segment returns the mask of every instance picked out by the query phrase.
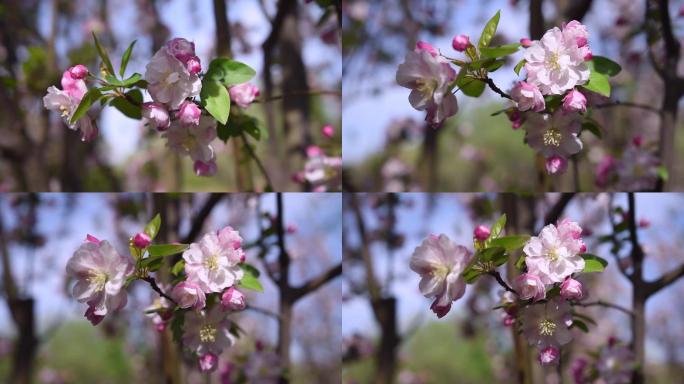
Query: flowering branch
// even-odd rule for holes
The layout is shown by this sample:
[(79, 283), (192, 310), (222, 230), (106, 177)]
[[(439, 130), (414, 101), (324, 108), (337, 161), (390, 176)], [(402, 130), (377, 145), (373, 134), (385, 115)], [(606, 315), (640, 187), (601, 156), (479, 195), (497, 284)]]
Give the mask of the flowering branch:
[(518, 293), (505, 282), (502, 277), (498, 271), (494, 270), (487, 273), (491, 276), (494, 277), (499, 284), (500, 285), (507, 291), (512, 293), (516, 295), (518, 295)]
[(150, 284), (151, 288), (156, 292), (162, 297), (168, 300), (174, 304), (175, 305), (179, 304), (173, 299), (173, 298), (163, 292), (157, 284), (154, 278), (150, 276), (145, 276), (147, 277), (143, 277), (140, 279)]
[(508, 100), (513, 100), (511, 96), (500, 89), (494, 82), (492, 78), (486, 77), (485, 82), (490, 88), (490, 89), (498, 94), (503, 98), (510, 99)]

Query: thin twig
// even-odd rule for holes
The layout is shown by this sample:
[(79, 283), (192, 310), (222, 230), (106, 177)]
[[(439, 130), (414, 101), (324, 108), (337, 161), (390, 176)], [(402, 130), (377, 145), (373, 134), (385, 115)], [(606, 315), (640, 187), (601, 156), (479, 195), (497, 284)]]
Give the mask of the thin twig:
[(503, 98), (506, 98), (512, 100), (512, 97), (506, 93), (501, 90), (494, 82), (491, 78), (486, 78), (484, 81), (492, 90), (498, 94)]
[(495, 278), (498, 283), (507, 291), (515, 294), (518, 295), (518, 293), (505, 282), (498, 271), (491, 271), (487, 273)]
[(260, 314), (275, 318), (276, 319), (280, 319), (281, 315), (277, 313), (264, 308), (256, 307), (252, 305), (247, 305), (246, 309), (249, 310), (253, 311)]
[(263, 164), (253, 149), (250, 145), (244, 131), (240, 131), (240, 136), (250, 156), (256, 163), (258, 168), (262, 174), (266, 181), (267, 185), (267, 189), (273, 191), (273, 186), (271, 180)]
[(635, 316), (634, 312), (628, 309), (618, 305), (600, 300), (593, 302), (577, 302), (572, 305), (584, 307), (597, 306), (601, 306), (618, 310), (630, 316)]
[(155, 279), (150, 276), (148, 276), (141, 279), (149, 283), (153, 290), (157, 292), (160, 296), (170, 301), (175, 305), (177, 305), (177, 302), (172, 298), (163, 292), (157, 284), (155, 280)]
[(641, 109), (649, 111), (660, 115), (663, 112), (658, 108), (647, 105), (630, 102), (625, 102), (617, 100), (615, 102), (609, 103), (596, 105), (592, 105), (591, 107), (597, 109), (609, 108), (614, 107), (629, 107)]

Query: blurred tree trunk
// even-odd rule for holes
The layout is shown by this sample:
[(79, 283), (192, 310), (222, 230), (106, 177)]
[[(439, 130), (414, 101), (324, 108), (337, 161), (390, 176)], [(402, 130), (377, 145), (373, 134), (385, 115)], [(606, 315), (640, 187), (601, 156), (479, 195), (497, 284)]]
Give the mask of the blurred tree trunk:
[[(153, 194), (152, 200), (153, 213), (159, 213), (162, 219), (162, 223), (157, 236), (157, 240), (162, 243), (168, 243), (178, 241), (178, 234), (177, 230), (179, 222), (180, 210), (178, 199), (169, 196), (165, 194)], [(164, 331), (158, 334), (159, 340), (159, 357), (163, 375), (160, 382), (172, 384), (179, 384), (183, 382), (181, 375), (181, 367), (182, 363), (180, 346), (173, 342), (171, 330), (167, 327)], [(169, 257), (167, 261), (156, 274), (157, 281), (161, 288), (165, 289), (163, 284), (169, 284), (171, 279), (169, 262), (172, 260)]]
[[(230, 25), (227, 14), (227, 7), (226, 0), (214, 0), (213, 2), (216, 33), (216, 52), (218, 57), (232, 57), (231, 36)], [(241, 161), (242, 153), (241, 145), (237, 139), (235, 137), (231, 140), (234, 157), (236, 182), (236, 191), (248, 191), (253, 189), (252, 178), (249, 163)]]

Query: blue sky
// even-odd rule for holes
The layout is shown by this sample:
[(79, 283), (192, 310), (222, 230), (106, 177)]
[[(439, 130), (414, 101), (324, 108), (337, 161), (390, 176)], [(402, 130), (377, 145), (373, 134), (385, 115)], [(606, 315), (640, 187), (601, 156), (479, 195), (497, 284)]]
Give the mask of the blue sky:
[[(65, 267), (68, 259), (83, 241), (87, 233), (102, 239), (110, 240), (122, 254), (127, 251), (124, 246), (126, 239), (118, 239), (112, 224), (114, 215), (109, 205), (113, 195), (84, 193), (75, 195), (53, 194), (43, 195), (46, 200), (52, 201), (52, 208), (41, 209), (36, 229), (47, 236), (48, 243), (32, 255), (24, 249), (13, 247), (11, 251), (14, 274), (23, 288), (36, 299), (37, 322), (39, 330), (43, 330), (60, 321), (69, 320), (86, 321), (82, 318), (86, 306), (64, 295)], [(300, 284), (332, 266), (342, 258), (340, 217), (341, 213), (341, 194), (315, 194), (293, 193), (284, 195), (285, 223), (295, 225), (298, 232), (287, 237), (288, 250), (299, 257), (292, 264), (291, 284)], [(231, 224), (239, 230), (246, 242), (254, 241), (259, 229), (252, 223), (246, 226), (235, 225), (245, 218), (226, 215), (230, 211), (225, 202), (215, 208), (207, 223), (207, 229)], [(260, 280), (265, 286), (265, 294), (248, 294), (253, 305), (277, 311), (277, 290), (264, 274)], [(252, 313), (246, 313), (243, 321), (255, 324), (262, 324), (259, 337), (274, 342), (276, 337), (276, 325), (274, 320)], [(0, 210), (7, 228), (13, 226), (14, 217), (8, 205), (8, 194), (0, 199)], [(6, 305), (0, 306), (0, 335), (8, 335), (12, 330)], [(319, 248), (311, 248), (325, 251), (325, 255), (313, 255), (302, 253), (311, 249), (301, 245), (314, 239), (320, 242)], [(271, 194), (262, 198), (262, 209), (275, 214), (275, 195)], [(21, 284), (33, 256), (33, 269), (37, 274), (31, 285)], [(151, 291), (137, 286), (134, 296), (144, 303), (148, 303)], [(144, 314), (129, 314), (132, 322), (132, 334), (141, 331), (133, 325), (141, 323)], [(131, 236), (140, 230), (145, 223), (129, 222)], [(333, 292), (341, 290), (339, 279), (325, 288)], [(252, 250), (246, 255), (257, 267), (261, 266)], [(251, 214), (256, 208), (256, 200), (249, 200), (247, 213)], [(331, 324), (332, 329), (339, 335), (339, 325)], [(298, 272), (301, 263), (305, 263), (307, 268), (302, 268), (303, 272)], [(306, 308), (306, 303), (299, 303), (297, 308)], [(69, 196), (74, 198), (71, 205), (67, 204)], [(340, 294), (335, 294), (334, 299), (341, 301)]]
[[(395, 64), (378, 67), (373, 77), (374, 84), (381, 85), (384, 92), (376, 94), (364, 94), (356, 93), (351, 97), (346, 97), (343, 109), (343, 157), (346, 165), (357, 163), (373, 153), (382, 150), (384, 143), (386, 126), (395, 118), (411, 117), (418, 121), (424, 120), (426, 114), (413, 109), (408, 102), (409, 90), (396, 85), (395, 80), (396, 67), (403, 61), (403, 55), (398, 56), (402, 58)], [(498, 10), (502, 10), (497, 34), (504, 35), (507, 42), (518, 42), (520, 38), (529, 36), (528, 27), (529, 16), (527, 2), (522, 2), (516, 7), (512, 7), (508, 0), (483, 1), (479, 0), (464, 0), (457, 2), (443, 37), (432, 39), (427, 35), (420, 36), (448, 56), (457, 58), (464, 56), (451, 48), (451, 40), (455, 34), (466, 34), (476, 42), (485, 23)], [(612, 24), (618, 11), (611, 6), (611, 1), (593, 2), (591, 11), (583, 21), (590, 27), (590, 33), (596, 36), (601, 28)], [(511, 64), (490, 75), (503, 91), (508, 89), (517, 78), (511, 67), (522, 58), (522, 51), (512, 56)], [(460, 114), (467, 116), (467, 109), (492, 101), (500, 102), (501, 98), (487, 89), (481, 98), (475, 99), (458, 95)], [(607, 55), (613, 47), (603, 47), (598, 38), (590, 39), (590, 44), (595, 55)], [(545, 13), (549, 20), (553, 10), (550, 2), (545, 2)], [(344, 83), (353, 82), (353, 78), (348, 77), (355, 72), (345, 74)], [(394, 47), (400, 52), (405, 51), (405, 46)]]
[[(194, 42), (204, 70), (212, 59), (215, 34), (213, 14), (213, 6), (211, 1), (194, 1), (172, 0), (164, 2), (159, 8), (161, 18), (170, 31), (170, 37), (182, 37)], [(137, 19), (135, 1), (130, 0), (109, 1), (110, 8), (109, 13), (113, 31), (121, 47), (119, 52), (109, 52), (113, 64), (117, 67), (124, 49), (133, 40), (138, 40), (127, 70), (127, 76), (135, 72), (145, 74), (145, 66), (151, 57), (150, 49), (151, 41), (140, 36), (142, 32), (136, 27)], [(114, 108), (104, 108), (100, 125), (101, 134), (107, 144), (109, 160), (119, 166), (140, 148), (139, 141), (144, 131), (140, 121), (127, 118)], [(235, 59), (244, 62), (257, 70), (257, 76), (252, 82), (259, 84), (263, 57), (260, 47), (270, 32), (270, 23), (264, 18), (257, 1), (245, 0), (230, 0), (229, 5), (229, 20), (240, 21), (248, 29), (247, 38), (255, 47), (249, 55), (236, 52)], [(325, 45), (316, 36), (316, 31), (303, 30), (303, 36), (312, 38), (305, 39), (304, 48), (304, 60), (309, 69), (327, 62), (334, 55), (339, 56), (339, 50)], [(88, 34), (79, 33), (81, 25), (74, 25), (68, 41), (58, 39), (58, 49), (62, 54), (66, 47), (92, 37)], [(341, 66), (334, 66), (322, 71), (321, 86), (335, 87), (341, 76)], [(49, 2), (44, 2), (40, 14), (40, 29), (44, 36), (48, 34), (50, 15)], [(316, 21), (322, 11), (314, 3), (305, 7)], [(268, 2), (267, 7), (274, 12), (274, 3)], [(149, 95), (145, 94), (145, 100), (149, 101)]]
[[(446, 321), (450, 318), (462, 317), (467, 296), (454, 303), (451, 311), (445, 319), (439, 320), (429, 311), (430, 301), (422, 296), (418, 290), (419, 277), (408, 268), (408, 261), (412, 252), (428, 234), (445, 234), (458, 244), (462, 244), (472, 249), (472, 229), (474, 225), (462, 203), (464, 195), (454, 194), (435, 194), (434, 207), (428, 211), (429, 194), (408, 193), (403, 195), (414, 202), (414, 208), (398, 208), (398, 232), (406, 235), (405, 245), (394, 252), (393, 270), (397, 278), (391, 288), (391, 292), (398, 300), (399, 325), (401, 330), (406, 330), (418, 320), (426, 322), (437, 321)], [(684, 219), (681, 215), (673, 216), (673, 212), (681, 212), (684, 195), (670, 194), (638, 194), (636, 199), (637, 211), (637, 218), (648, 218), (652, 223), (651, 227), (640, 231), (641, 240), (645, 247), (654, 247), (660, 239), (673, 241), (672, 235), (679, 236), (684, 232)], [(359, 333), (373, 337), (378, 331), (368, 301), (360, 297), (343, 303), (342, 333), (347, 336), (353, 333)], [(678, 284), (680, 289), (684, 283), (683, 278), (667, 290), (649, 299), (647, 310), (670, 304), (677, 300), (677, 289), (671, 289)], [(388, 268), (385, 247), (377, 244), (373, 249), (376, 274), (382, 277)], [(627, 307), (631, 306), (631, 289), (624, 279), (619, 280), (621, 294), (603, 298)], [(605, 272), (617, 277), (619, 273), (607, 249), (602, 248), (588, 250), (609, 260), (609, 267)], [(656, 269), (656, 263), (646, 262), (644, 276), (648, 280), (658, 277), (661, 272)], [(573, 202), (563, 217), (576, 218), (581, 217), (578, 206)], [(651, 358), (660, 358), (663, 351), (655, 343), (649, 353)], [(670, 267), (684, 262), (684, 253), (673, 255)], [(624, 327), (618, 330), (620, 336), (628, 337), (628, 322), (622, 321)], [(615, 201), (626, 207), (626, 195), (618, 194)], [(353, 225), (349, 225), (350, 243), (356, 241)], [(608, 233), (608, 227), (593, 228), (596, 234)], [(373, 215), (367, 214), (368, 228), (374, 228)], [(619, 321), (624, 320), (621, 313), (609, 313), (608, 316), (613, 316)], [(662, 232), (666, 228), (672, 232)]]

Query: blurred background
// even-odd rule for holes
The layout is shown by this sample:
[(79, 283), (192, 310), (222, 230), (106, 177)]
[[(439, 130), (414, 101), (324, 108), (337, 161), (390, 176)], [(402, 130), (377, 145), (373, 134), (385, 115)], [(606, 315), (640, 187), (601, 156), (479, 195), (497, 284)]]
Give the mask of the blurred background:
[[(307, 146), (320, 145), (329, 156), (340, 156), (341, 82), (339, 23), (334, 1), (284, 1), (222, 0), (204, 1), (158, 0), (9, 0), (0, 4), (0, 143), (0, 191), (259, 191), (265, 183), (254, 164), (242, 162), (244, 146), (214, 140), (219, 172), (214, 178), (195, 177), (190, 158), (179, 158), (166, 148), (158, 133), (144, 127), (140, 121), (128, 118), (114, 108), (92, 108), (91, 113), (100, 129), (100, 136), (94, 142), (82, 143), (77, 132), (69, 130), (57, 115), (49, 113), (43, 106), (42, 99), (50, 85), (58, 86), (63, 71), (77, 63), (85, 64), (95, 74), (98, 60), (91, 33), (95, 32), (117, 67), (124, 51), (133, 40), (138, 40), (128, 67), (128, 73), (145, 73), (145, 66), (157, 50), (171, 38), (182, 37), (194, 42), (204, 70), (217, 55), (230, 56), (255, 68), (258, 75), (251, 81), (261, 87), (261, 95), (273, 100), (250, 107), (247, 113), (258, 118), (261, 129), (269, 135), (254, 145), (278, 191), (297, 191), (305, 188), (290, 177), (303, 169)], [(331, 138), (322, 136), (321, 128), (330, 123), (337, 133)], [(238, 170), (244, 176), (241, 184), (237, 180)]]
[[(619, 227), (629, 208), (627, 194), (554, 194), (523, 196), (508, 194), (348, 194), (344, 196), (343, 242), (344, 256), (342, 330), (344, 342), (343, 383), (394, 382), (404, 384), (514, 382), (518, 374), (515, 362), (525, 354), (514, 354), (515, 339), (510, 328), (503, 325), (504, 311), (491, 309), (500, 303), (503, 289), (492, 278), (481, 278), (466, 288), (465, 296), (454, 302), (448, 316), (439, 320), (430, 310), (431, 300), (422, 296), (418, 288), (419, 276), (409, 269), (409, 259), (414, 249), (430, 234), (446, 234), (456, 243), (472, 249), (473, 228), (480, 224), (491, 226), (503, 211), (508, 217), (506, 233), (537, 234), (543, 224), (565, 217), (580, 223), (589, 252), (604, 258), (610, 263), (604, 272), (579, 275), (590, 301), (603, 300), (631, 309), (633, 305), (632, 283), (620, 273), (623, 267), (628, 273), (637, 266), (631, 263), (629, 244), (614, 245), (603, 236), (613, 233), (613, 223)], [(684, 372), (684, 290), (682, 240), (684, 233), (683, 206), (684, 194), (636, 194), (634, 215), (640, 243), (644, 251), (643, 278), (650, 282), (671, 271), (679, 271), (678, 278), (647, 299), (645, 310), (645, 374), (647, 383), (674, 383)], [(580, 309), (596, 321), (596, 325), (589, 325), (589, 334), (573, 329), (574, 340), (564, 348), (562, 370), (567, 382), (573, 382), (570, 374), (572, 362), (579, 357), (588, 357), (614, 337), (628, 345), (632, 340), (630, 317), (623, 312), (603, 307), (588, 307)], [(527, 358), (532, 370), (527, 376), (533, 383), (554, 382), (555, 366), (542, 370), (536, 360), (537, 354), (523, 339), (523, 351), (532, 351)]]
[[(156, 242), (193, 242), (205, 233), (230, 225), (241, 233), (247, 252), (247, 262), (258, 267), (265, 290), (261, 293), (247, 291), (247, 301), (251, 308), (231, 316), (245, 332), (236, 345), (220, 355), (220, 364), (211, 381), (224, 383), (232, 364), (232, 374), (264, 361), (277, 370), (280, 366), (293, 383), (328, 382), (329, 377), (340, 377), (341, 313), (341, 257), (341, 196), (337, 194), (294, 194), (282, 196), (282, 222), (286, 254), (282, 255), (275, 243), (275, 229), (279, 224), (276, 194), (187, 195), (139, 194), (0, 194), (0, 255), (2, 259), (2, 284), (0, 296), (0, 382), (26, 383), (28, 373), (35, 383), (205, 383), (205, 377), (199, 373), (196, 357), (182, 353), (178, 345), (171, 343), (169, 330), (158, 332), (151, 318), (143, 313), (158, 297), (145, 283), (135, 282), (129, 287), (129, 301), (124, 309), (94, 327), (83, 317), (85, 306), (72, 299), (65, 273), (66, 262), (88, 234), (110, 241), (120, 253), (126, 252), (129, 237), (140, 231), (155, 213), (161, 213), (162, 225)], [(297, 287), (303, 287), (295, 299), (288, 298)], [(166, 266), (156, 275), (162, 281)], [(275, 359), (265, 357), (264, 353), (277, 354)], [(257, 343), (263, 346), (263, 353), (257, 352)], [(278, 283), (284, 276), (288, 284)], [(285, 258), (289, 265), (282, 269)], [(257, 245), (258, 238), (266, 239)]]
[[(533, 150), (523, 143), (524, 130), (513, 130), (505, 114), (490, 116), (494, 112), (510, 105), (488, 89), (478, 100), (458, 94), (459, 113), (437, 130), (425, 125), (423, 112), (415, 111), (408, 102), (409, 90), (396, 85), (396, 69), (418, 40), (427, 41), (449, 57), (463, 57), (450, 46), (455, 34), (465, 34), (476, 41), (488, 19), (501, 9), (499, 26), (492, 45), (518, 42), (522, 37), (537, 39), (548, 29), (574, 19), (586, 24), (590, 33), (589, 43), (594, 54), (608, 57), (622, 65), (623, 71), (612, 80), (614, 100), (629, 101), (661, 109), (666, 83), (654, 70), (651, 60), (665, 64), (666, 54), (655, 21), (660, 13), (645, 9), (647, 1), (616, 0), (391, 0), (385, 1), (347, 0), (343, 8), (343, 91), (345, 103), (343, 108), (345, 181), (347, 190), (362, 191), (575, 191), (571, 172), (548, 179), (537, 173), (539, 167)], [(656, 113), (644, 109), (618, 107), (594, 110), (592, 117), (601, 124), (603, 136), (602, 141), (590, 134), (581, 135), (585, 148), (579, 158), (580, 191), (600, 190), (595, 185), (596, 168), (606, 156), (620, 157), (636, 135), (641, 135), (646, 149), (655, 150), (658, 146), (661, 121)], [(506, 65), (490, 75), (501, 89), (508, 90), (518, 78), (511, 69), (523, 56), (521, 51), (509, 57)], [(680, 8), (683, 2), (674, 0), (660, 3), (668, 4), (675, 38), (681, 38), (684, 21)], [(684, 181), (684, 167), (675, 160), (669, 173), (669, 190), (680, 190)], [(684, 136), (678, 134), (670, 141), (676, 154), (684, 149)], [(644, 190), (644, 186), (626, 185), (615, 190)], [(650, 38), (654, 57), (649, 59), (647, 34)], [(675, 116), (679, 100), (678, 96), (673, 98)]]

